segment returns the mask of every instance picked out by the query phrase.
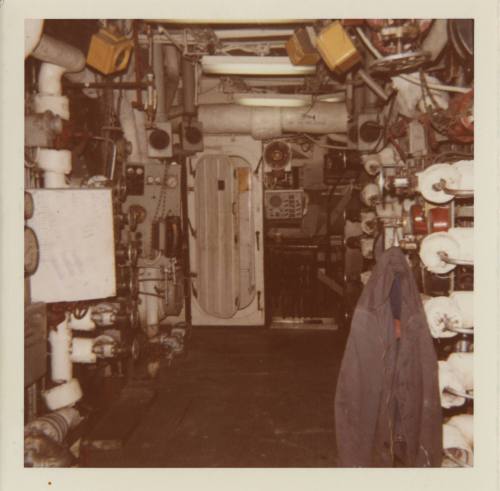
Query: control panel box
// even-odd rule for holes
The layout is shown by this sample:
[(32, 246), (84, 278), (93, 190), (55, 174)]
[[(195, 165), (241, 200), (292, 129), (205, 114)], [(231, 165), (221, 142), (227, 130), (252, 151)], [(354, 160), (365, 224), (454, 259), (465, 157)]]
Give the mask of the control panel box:
[(304, 206), (304, 193), (302, 189), (288, 189), (284, 190), (265, 190), (265, 217), (269, 220), (298, 220), (302, 219)]
[(160, 123), (156, 123), (154, 127), (147, 130), (147, 149), (149, 158), (168, 158), (173, 156), (173, 143), (171, 122), (162, 122)]

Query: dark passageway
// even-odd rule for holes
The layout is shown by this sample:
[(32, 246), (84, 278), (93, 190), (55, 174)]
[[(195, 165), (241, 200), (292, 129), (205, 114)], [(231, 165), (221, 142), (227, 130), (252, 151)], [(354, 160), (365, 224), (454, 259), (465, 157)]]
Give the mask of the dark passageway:
[(155, 383), (157, 392), (154, 400), (120, 452), (107, 452), (90, 465), (126, 467), (330, 467), (335, 465), (334, 402), (335, 382), (340, 363), (343, 343), (339, 333), (319, 331), (312, 332), (256, 329), (200, 328), (194, 330), (185, 358), (176, 360), (169, 369), (162, 368)]

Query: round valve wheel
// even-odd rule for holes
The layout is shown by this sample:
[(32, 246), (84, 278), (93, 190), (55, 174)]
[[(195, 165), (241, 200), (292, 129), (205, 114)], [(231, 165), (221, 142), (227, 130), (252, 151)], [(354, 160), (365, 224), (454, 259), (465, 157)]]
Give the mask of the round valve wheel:
[(391, 55), (375, 60), (369, 67), (371, 74), (388, 75), (393, 75), (397, 73), (408, 71), (414, 71), (428, 61), (430, 55), (426, 52), (406, 52), (408, 53), (403, 53)]

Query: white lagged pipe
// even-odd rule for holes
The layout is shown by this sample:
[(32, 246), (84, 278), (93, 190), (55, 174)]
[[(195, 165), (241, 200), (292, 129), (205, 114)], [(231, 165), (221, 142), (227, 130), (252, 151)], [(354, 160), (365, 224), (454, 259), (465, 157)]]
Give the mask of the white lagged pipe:
[(37, 154), (36, 160), (39, 168), (44, 171), (44, 188), (64, 188), (68, 187), (65, 176), (71, 172), (71, 151), (67, 150), (58, 150), (43, 148), (39, 148)]
[(71, 331), (68, 326), (68, 321), (66, 318), (64, 321), (57, 325), (56, 329), (51, 331), (49, 335), (49, 341), (51, 348), (51, 378), (55, 383), (68, 382), (72, 379), (72, 369), (71, 354), (70, 356), (72, 336)]
[(84, 69), (86, 62), (84, 54), (77, 48), (63, 41), (57, 40), (46, 34), (41, 37), (41, 38), (38, 44), (32, 53), (32, 56), (44, 62), (58, 65), (65, 68), (65, 71), (70, 72), (79, 72)]
[(65, 72), (79, 72), (83, 70), (86, 62), (84, 54), (77, 48), (66, 43), (55, 39), (47, 35), (43, 35), (38, 44), (32, 53), (32, 56), (44, 62), (40, 68), (38, 86), (39, 84), (39, 92), (35, 97), (35, 111), (39, 113), (50, 110), (64, 119), (69, 119), (69, 104), (67, 98), (62, 95), (62, 88), (61, 79)]
[(258, 107), (240, 106), (236, 104), (215, 104), (199, 105), (199, 118), (203, 125), (204, 133), (209, 134), (250, 134), (255, 139), (264, 139), (282, 136), (285, 133), (309, 133), (314, 134), (345, 133), (347, 129), (347, 111), (344, 103), (335, 103), (319, 102), (308, 108), (298, 107)]

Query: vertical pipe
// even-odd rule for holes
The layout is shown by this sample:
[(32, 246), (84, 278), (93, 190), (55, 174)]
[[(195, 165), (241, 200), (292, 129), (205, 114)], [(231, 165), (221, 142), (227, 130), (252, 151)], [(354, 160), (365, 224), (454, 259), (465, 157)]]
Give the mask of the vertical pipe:
[(176, 47), (172, 45), (166, 45), (164, 48), (164, 58), (166, 78), (165, 97), (165, 110), (168, 115), (173, 105), (179, 84), (180, 76), (180, 56)]
[(190, 116), (196, 116), (195, 95), (195, 65), (190, 61), (184, 58), (182, 60), (182, 69), (183, 91), (183, 99), (184, 111), (185, 115)]
[(157, 43), (153, 43), (152, 52), (153, 50), (153, 63), (152, 63), (155, 79), (155, 83), (157, 95), (157, 101), (156, 122), (163, 122), (167, 121), (167, 114), (165, 84), (164, 59), (162, 45)]

